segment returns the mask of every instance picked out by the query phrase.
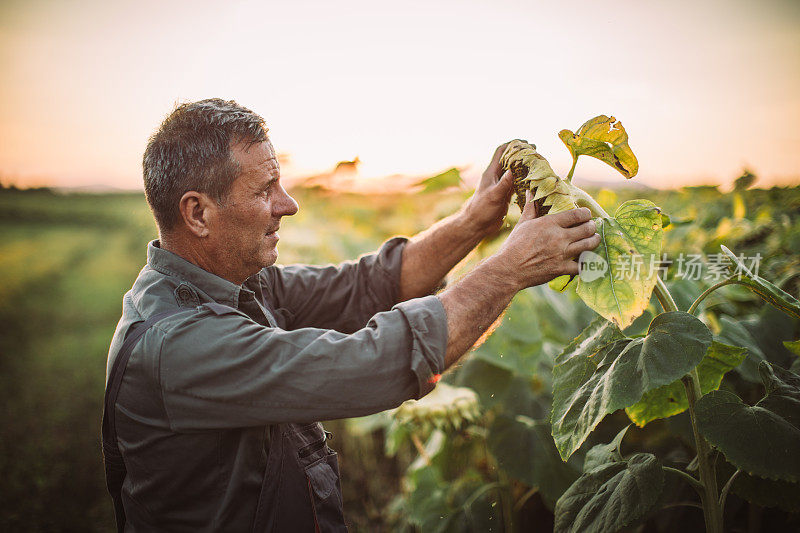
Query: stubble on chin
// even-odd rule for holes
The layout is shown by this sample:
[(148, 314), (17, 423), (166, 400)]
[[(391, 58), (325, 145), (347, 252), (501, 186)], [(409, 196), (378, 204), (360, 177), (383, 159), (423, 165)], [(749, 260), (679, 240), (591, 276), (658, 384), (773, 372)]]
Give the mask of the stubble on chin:
[(271, 266), (276, 263), (278, 256), (277, 246), (263, 247), (263, 246), (256, 250), (255, 250), (252, 256), (253, 260), (251, 264), (256, 271), (255, 273), (259, 272), (262, 269)]

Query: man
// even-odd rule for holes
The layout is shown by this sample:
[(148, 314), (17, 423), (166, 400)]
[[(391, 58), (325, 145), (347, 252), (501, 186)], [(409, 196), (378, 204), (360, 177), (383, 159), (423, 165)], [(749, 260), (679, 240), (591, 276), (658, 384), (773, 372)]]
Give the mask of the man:
[(501, 176), (499, 147), (472, 197), (461, 210), (412, 239), (392, 238), (376, 253), (336, 267), (275, 266), (281, 220), (299, 209), (281, 185), (278, 163), (261, 117), (231, 101), (212, 99), (178, 106), (150, 139), (143, 160), (145, 192), (159, 228), (159, 240), (149, 243), (147, 263), (123, 301), (123, 313), (109, 350), (109, 373), (127, 335), (146, 319), (172, 313), (145, 330), (130, 352), (112, 414), (116, 422), (115, 437), (127, 469), (121, 493), (127, 531), (344, 531), (336, 455), (325, 445), (326, 435), (317, 421), (376, 413), (432, 391), (437, 375), (457, 361), (493, 323), (517, 291), (578, 270), (574, 257), (600, 243), (588, 210), (579, 209), (538, 219), (531, 203), (499, 251), (441, 294), (432, 295), (450, 269), (487, 235), (501, 227), (513, 189), (510, 172)]

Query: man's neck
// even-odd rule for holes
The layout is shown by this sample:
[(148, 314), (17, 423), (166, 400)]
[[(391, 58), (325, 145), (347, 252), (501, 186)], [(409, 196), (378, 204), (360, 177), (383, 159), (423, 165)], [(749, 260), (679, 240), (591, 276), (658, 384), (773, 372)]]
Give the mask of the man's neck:
[(246, 280), (247, 276), (243, 277), (225, 268), (226, 262), (209, 251), (202, 240), (198, 239), (188, 239), (172, 234), (159, 233), (159, 243), (161, 248), (177, 255), (189, 262), (211, 273), (237, 285), (241, 285)]

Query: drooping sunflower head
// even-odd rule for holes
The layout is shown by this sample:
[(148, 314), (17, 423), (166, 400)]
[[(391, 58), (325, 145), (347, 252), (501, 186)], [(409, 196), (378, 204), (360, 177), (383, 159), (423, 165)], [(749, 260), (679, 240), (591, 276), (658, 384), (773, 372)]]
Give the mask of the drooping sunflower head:
[(523, 210), (526, 202), (526, 191), (530, 190), (533, 194), (533, 198), (539, 215), (562, 212), (577, 207), (572, 196), (570, 184), (558, 176), (553, 170), (546, 159), (536, 151), (536, 146), (519, 140), (514, 140), (509, 143), (501, 157), (501, 165), (504, 170), (511, 170), (514, 177), (514, 187), (516, 195), (516, 204)]

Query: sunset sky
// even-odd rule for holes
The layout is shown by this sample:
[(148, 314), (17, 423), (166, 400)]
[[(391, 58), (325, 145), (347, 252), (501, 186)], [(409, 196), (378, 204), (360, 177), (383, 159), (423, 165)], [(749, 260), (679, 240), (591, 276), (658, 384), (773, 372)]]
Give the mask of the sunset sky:
[[(556, 135), (561, 128), (575, 129), (592, 115), (609, 114), (623, 121), (640, 164), (639, 180), (656, 188), (698, 183), (729, 184), (747, 165), (760, 176), (759, 185), (800, 184), (800, 2), (793, 0), (711, 0), (554, 2), (512, 1), (405, 1), (155, 2), (4, 0), (0, 5), (0, 182), (28, 185), (141, 187), (140, 159), (148, 136), (177, 102), (217, 96), (235, 100), (265, 116), (275, 148), (287, 158), (283, 174), (289, 178), (318, 173), (358, 155), (364, 180), (392, 174), (431, 175), (456, 165), (476, 174), (486, 165), (495, 146), (514, 137), (534, 142), (559, 173), (569, 170), (569, 154)], [(622, 181), (622, 177), (600, 162), (580, 162), (577, 178)]]

